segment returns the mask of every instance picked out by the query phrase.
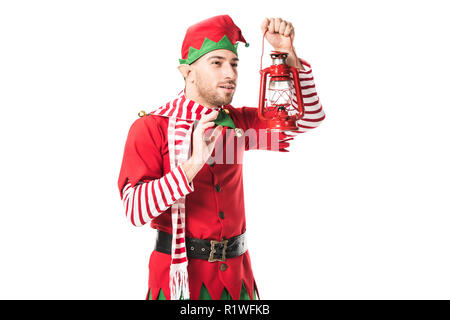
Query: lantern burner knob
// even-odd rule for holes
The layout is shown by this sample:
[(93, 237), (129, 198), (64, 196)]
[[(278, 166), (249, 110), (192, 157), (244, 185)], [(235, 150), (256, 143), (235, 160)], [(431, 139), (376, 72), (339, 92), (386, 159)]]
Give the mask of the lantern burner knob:
[(287, 64), (286, 60), (287, 60), (288, 53), (277, 51), (272, 51), (270, 55), (271, 56), (273, 65)]

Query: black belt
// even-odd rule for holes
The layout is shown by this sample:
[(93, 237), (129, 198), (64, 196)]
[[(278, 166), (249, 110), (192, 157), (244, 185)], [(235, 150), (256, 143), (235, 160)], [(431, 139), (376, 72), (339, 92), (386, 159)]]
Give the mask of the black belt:
[[(190, 258), (208, 260), (209, 262), (224, 261), (229, 258), (237, 257), (243, 254), (247, 251), (247, 245), (245, 237), (245, 233), (222, 241), (198, 239), (185, 237), (187, 257)], [(171, 254), (172, 240), (172, 234), (157, 230), (157, 234), (155, 250), (162, 253)]]

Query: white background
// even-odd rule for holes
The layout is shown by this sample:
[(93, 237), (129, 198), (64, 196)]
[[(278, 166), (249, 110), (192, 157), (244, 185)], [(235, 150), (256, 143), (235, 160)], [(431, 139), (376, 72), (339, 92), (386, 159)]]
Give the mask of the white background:
[(183, 88), (183, 81), (176, 68), (185, 31), (189, 25), (217, 14), (229, 14), (241, 29), (250, 47), (239, 46), (240, 74), (234, 106), (256, 106), (259, 87), (259, 66), (262, 39), (260, 24), (264, 17), (281, 17), (294, 23), (296, 31), (295, 46), (298, 54), (312, 64), (318, 92), (327, 116), (321, 127), (296, 138), (289, 153), (251, 151), (246, 154), (244, 169), (246, 215), (253, 269), (263, 299), (450, 299), (449, 169), (448, 124), (449, 119), (448, 76), (450, 72), (448, 33), (450, 26), (444, 1), (227, 1), (87, 1), (73, 1), (1, 1), (0, 6), (0, 140), (1, 144), (0, 189), (0, 299), (144, 299), (147, 290), (148, 262), (155, 233), (148, 227), (136, 228), (126, 221), (120, 200), (117, 182), (127, 131), (141, 109), (150, 110), (169, 100)]

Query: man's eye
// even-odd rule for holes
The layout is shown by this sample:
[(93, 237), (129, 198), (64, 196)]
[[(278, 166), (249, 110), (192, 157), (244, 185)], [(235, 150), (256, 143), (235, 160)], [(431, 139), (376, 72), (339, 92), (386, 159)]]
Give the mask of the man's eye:
[(221, 63), (218, 61), (214, 61), (213, 64), (219, 65)]
[(233, 67), (238, 67), (238, 64), (232, 64)]

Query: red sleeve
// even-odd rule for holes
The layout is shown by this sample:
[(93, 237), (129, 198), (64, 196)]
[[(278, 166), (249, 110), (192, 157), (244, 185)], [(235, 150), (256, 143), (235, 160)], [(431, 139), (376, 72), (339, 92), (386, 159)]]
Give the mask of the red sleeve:
[(156, 179), (163, 176), (163, 169), (162, 146), (164, 141), (164, 137), (161, 128), (152, 114), (138, 119), (133, 123), (129, 131), (125, 146), (121, 168), (118, 181), (118, 187), (122, 197), (122, 191), (127, 181), (134, 187), (138, 181), (143, 180), (143, 181)]
[(118, 182), (119, 191), (124, 207), (126, 216), (131, 223), (135, 226), (141, 226), (162, 214), (179, 199), (194, 191), (193, 182), (189, 183), (186, 174), (181, 165), (178, 166), (164, 175), (163, 164), (163, 156), (162, 152), (167, 152), (167, 142), (161, 125), (159, 125), (157, 116), (148, 115), (135, 121), (130, 128), (125, 146), (121, 169)]

